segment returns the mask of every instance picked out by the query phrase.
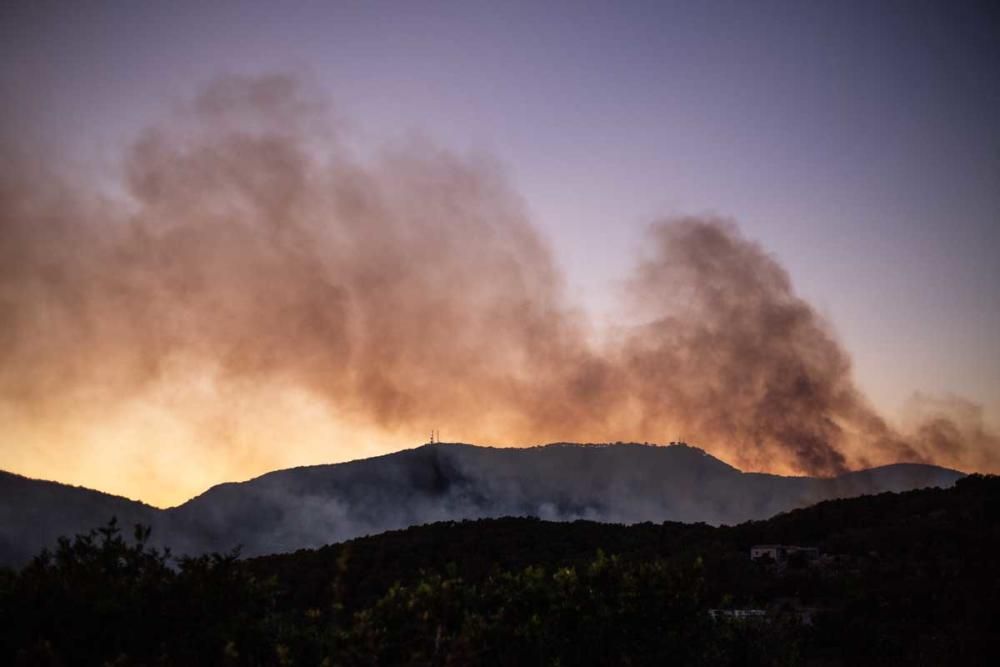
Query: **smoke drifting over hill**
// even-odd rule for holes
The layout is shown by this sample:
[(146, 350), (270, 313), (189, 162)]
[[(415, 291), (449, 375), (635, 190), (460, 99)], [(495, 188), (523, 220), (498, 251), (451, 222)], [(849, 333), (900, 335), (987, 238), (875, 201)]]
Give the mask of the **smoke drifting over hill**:
[[(125, 196), (98, 197), (86, 179), (59, 182), (44, 166), (52, 157), (25, 152), (0, 166), (0, 410), (10, 427), (6, 448), (50, 446), (69, 458), (106, 458), (135, 472), (165, 466), (164, 446), (209, 453), (230, 479), (282, 463), (280, 451), (303, 439), (330, 440), (330, 423), (369, 432), (421, 435), (440, 423), (467, 441), (505, 443), (556, 440), (663, 440), (679, 433), (739, 467), (827, 475), (857, 466), (907, 460), (978, 469), (997, 469), (997, 441), (972, 407), (941, 405), (909, 435), (897, 433), (873, 411), (852, 381), (849, 358), (821, 317), (794, 293), (786, 271), (727, 220), (696, 218), (660, 221), (650, 227), (651, 254), (641, 261), (630, 284), (634, 304), (648, 323), (598, 340), (582, 312), (567, 300), (553, 256), (494, 165), (457, 157), (423, 142), (393, 147), (368, 160), (353, 156), (342, 130), (325, 124), (325, 106), (291, 78), (223, 79), (210, 86), (178, 117), (141, 135), (126, 159)], [(100, 434), (83, 452), (67, 453), (84, 428)], [(147, 426), (166, 439), (143, 450)]]

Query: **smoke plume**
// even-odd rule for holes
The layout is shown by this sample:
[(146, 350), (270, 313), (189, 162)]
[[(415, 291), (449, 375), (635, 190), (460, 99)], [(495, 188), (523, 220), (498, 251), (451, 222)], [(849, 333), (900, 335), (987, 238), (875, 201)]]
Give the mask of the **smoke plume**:
[(679, 434), (738, 466), (779, 472), (834, 473), (859, 465), (912, 459), (975, 468), (996, 467), (997, 438), (962, 417), (937, 411), (908, 437), (895, 432), (869, 406), (852, 381), (849, 358), (821, 317), (794, 293), (786, 271), (728, 221), (694, 218), (658, 222), (650, 228), (653, 252), (641, 261), (630, 284), (632, 303), (647, 324), (600, 338), (564, 293), (560, 270), (498, 168), (486, 160), (464, 159), (420, 141), (391, 146), (372, 157), (357, 157), (341, 127), (325, 123), (326, 105), (289, 77), (220, 79), (168, 121), (145, 132), (128, 152), (119, 194), (102, 196), (94, 178), (58, 176), (49, 165), (56, 159), (22, 150), (0, 166), (0, 413), (7, 423), (5, 467), (102, 465), (124, 470), (138, 484), (164, 485), (163, 469), (187, 464), (204, 472), (194, 483), (246, 476), (277, 465), (346, 457), (332, 441), (346, 434), (419, 437), (438, 424), (472, 442), (519, 443), (552, 440), (665, 440)]

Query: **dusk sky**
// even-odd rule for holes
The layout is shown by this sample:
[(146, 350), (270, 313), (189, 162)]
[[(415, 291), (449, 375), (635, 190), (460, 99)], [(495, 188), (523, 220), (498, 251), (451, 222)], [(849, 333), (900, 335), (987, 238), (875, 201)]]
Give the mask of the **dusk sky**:
[[(121, 199), (128, 152), (145, 128), (163, 123), (220, 76), (285, 75), (325, 101), (340, 152), (365, 165), (384, 152), (427, 144), (497, 174), (508, 196), (547, 247), (564, 282), (565, 302), (583, 310), (594, 335), (656, 319), (626, 304), (636, 262), (651, 253), (650, 224), (683, 216), (726, 220), (738, 238), (756, 244), (787, 271), (795, 292), (827, 322), (853, 363), (853, 382), (887, 421), (902, 430), (924, 403), (959, 401), (975, 421), (974, 404), (982, 407), (980, 431), (1000, 431), (1000, 14), (988, 2), (611, 3), (275, 2), (15, 2), (0, 8), (0, 145), (34, 156), (82, 190)], [(436, 426), (446, 440), (493, 436), (495, 444), (520, 444), (559, 435), (559, 428), (495, 427), (468, 433), (459, 419), (403, 419), (348, 425), (315, 414), (323, 408), (299, 402), (293, 419), (262, 420), (222, 449), (205, 438), (205, 431), (183, 427), (159, 387), (149, 396), (158, 413), (115, 417), (116, 404), (104, 404), (101, 421), (52, 427), (49, 412), (32, 412), (12, 388), (36, 357), (21, 351), (0, 358), (0, 418), (18, 426), (0, 431), (0, 469), (85, 485), (165, 505), (179, 502), (215, 483), (260, 474), (273, 467), (339, 461), (416, 445)], [(624, 416), (595, 427), (594, 438), (671, 440), (679, 434), (732, 462), (731, 451), (685, 421), (681, 434), (629, 426), (613, 437)], [(247, 397), (232, 386), (208, 393), (227, 410), (284, 409), (267, 396)], [(0, 329), (16, 330), (29, 311), (1, 307), (27, 283), (22, 273), (9, 280), (0, 275)], [(829, 472), (838, 469), (794, 458), (770, 466), (762, 451), (736, 461), (778, 472)], [(847, 467), (888, 460), (844, 445)], [(930, 459), (945, 465), (989, 466), (997, 451), (974, 458)], [(664, 232), (674, 242), (692, 242), (685, 234)], [(5, 210), (0, 225), (18, 224)]]

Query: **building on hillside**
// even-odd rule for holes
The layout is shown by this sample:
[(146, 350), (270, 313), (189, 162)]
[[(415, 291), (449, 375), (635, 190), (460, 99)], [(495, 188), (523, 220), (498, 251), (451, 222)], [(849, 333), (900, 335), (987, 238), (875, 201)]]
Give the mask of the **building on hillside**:
[(766, 610), (762, 609), (749, 608), (747, 609), (709, 609), (709, 616), (714, 620), (736, 620), (759, 619), (764, 619), (768, 616)]
[(789, 559), (795, 557), (810, 561), (817, 559), (820, 554), (819, 549), (815, 547), (805, 547), (793, 545), (767, 544), (755, 545), (751, 547), (750, 554), (751, 560), (758, 560), (768, 558), (777, 563), (785, 563)]

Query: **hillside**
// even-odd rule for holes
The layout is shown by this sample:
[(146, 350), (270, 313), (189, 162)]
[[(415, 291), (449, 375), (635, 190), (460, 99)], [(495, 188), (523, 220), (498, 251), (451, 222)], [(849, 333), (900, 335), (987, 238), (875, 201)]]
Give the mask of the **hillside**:
[(44, 546), (52, 546), (59, 536), (75, 534), (104, 523), (114, 515), (125, 525), (140, 523), (147, 525), (160, 523), (163, 511), (143, 503), (80, 487), (33, 479), (0, 470), (0, 565), (24, 563)]
[[(20, 573), (0, 574), (0, 609), (7, 611), (0, 658), (5, 664), (61, 664), (71, 655), (73, 664), (139, 664), (520, 665), (527, 664), (844, 665), (988, 665), (1000, 648), (1000, 622), (994, 610), (1000, 589), (993, 562), (1000, 543), (1000, 478), (971, 476), (946, 489), (928, 489), (824, 502), (765, 520), (728, 527), (671, 523), (624, 525), (514, 518), (435, 523), (290, 554), (242, 560), (218, 554), (179, 561), (174, 569), (141, 542), (124, 541), (111, 530), (61, 545), (54, 558), (40, 558)], [(750, 547), (761, 543), (816, 547), (817, 557), (751, 561)]]
[[(432, 522), (510, 516), (531, 516), (554, 521), (588, 520), (617, 523), (677, 521), (731, 524), (770, 516), (827, 499), (952, 484), (962, 473), (932, 466), (901, 464), (828, 478), (787, 477), (742, 472), (691, 446), (677, 445), (662, 447), (633, 444), (595, 445), (558, 444), (532, 448), (490, 448), (459, 444), (434, 444), (365, 460), (276, 471), (246, 482), (222, 484), (177, 507), (161, 510), (90, 491), (7, 476), (0, 480), (0, 493), (5, 501), (4, 523), (0, 527), (0, 562), (19, 563), (60, 534), (72, 534), (103, 523), (114, 513), (126, 526), (137, 521), (154, 526), (154, 541), (183, 553), (227, 551), (241, 544), (245, 556), (285, 552)], [(33, 485), (30, 494), (21, 488)]]

